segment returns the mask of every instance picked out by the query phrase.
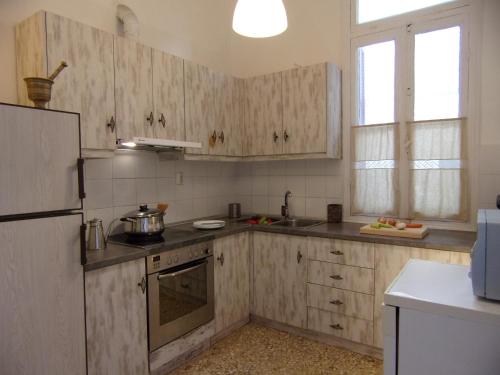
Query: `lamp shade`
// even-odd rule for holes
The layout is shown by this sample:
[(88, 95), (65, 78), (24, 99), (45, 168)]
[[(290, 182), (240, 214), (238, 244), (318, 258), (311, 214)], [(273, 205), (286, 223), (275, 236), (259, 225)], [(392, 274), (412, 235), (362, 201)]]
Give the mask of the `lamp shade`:
[(235, 9), (233, 19), (233, 30), (237, 33), (246, 37), (259, 38), (264, 38), (274, 36), (280, 34), (286, 30), (288, 25), (286, 11), (282, 0), (238, 0)]

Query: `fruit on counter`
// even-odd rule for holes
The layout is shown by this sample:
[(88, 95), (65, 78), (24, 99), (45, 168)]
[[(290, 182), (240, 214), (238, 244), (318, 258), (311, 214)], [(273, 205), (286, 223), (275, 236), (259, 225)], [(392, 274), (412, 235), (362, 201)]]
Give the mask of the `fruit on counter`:
[(406, 223), (406, 228), (422, 228), (423, 224), (411, 223), (407, 224)]
[(253, 225), (258, 224), (258, 221), (254, 219), (249, 219), (245, 222), (248, 224), (249, 224)]
[(266, 216), (262, 216), (259, 221), (258, 224), (267, 224), (268, 219), (267, 218)]
[(391, 218), (387, 219), (387, 224), (392, 226), (396, 226), (397, 222), (395, 219)]
[(399, 230), (403, 230), (407, 227), (406, 223), (402, 222), (398, 222), (396, 225), (396, 228)]
[(370, 225), (372, 229), (373, 228), (375, 229), (388, 228), (395, 228), (391, 225), (387, 224), (378, 222), (379, 223), (374, 223)]
[(387, 219), (384, 217), (379, 217), (377, 221), (378, 223), (385, 224), (387, 223)]

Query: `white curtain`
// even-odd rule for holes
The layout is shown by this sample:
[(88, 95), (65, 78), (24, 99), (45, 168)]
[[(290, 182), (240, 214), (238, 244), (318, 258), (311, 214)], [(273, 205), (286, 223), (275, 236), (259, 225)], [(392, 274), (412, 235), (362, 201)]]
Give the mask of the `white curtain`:
[(465, 169), (465, 161), (467, 157), (464, 137), (466, 133), (465, 129), (466, 123), (465, 119), (449, 119), (415, 122), (409, 124), (408, 128), (410, 164), (410, 216), (414, 218), (452, 220), (466, 220), (468, 216), (467, 197), (467, 173)]
[(396, 148), (397, 132), (397, 124), (385, 124), (381, 125), (361, 126), (352, 127), (352, 138), (351, 145), (353, 166), (352, 171), (351, 198), (351, 215), (396, 215), (398, 210), (398, 181), (395, 166), (398, 153)]

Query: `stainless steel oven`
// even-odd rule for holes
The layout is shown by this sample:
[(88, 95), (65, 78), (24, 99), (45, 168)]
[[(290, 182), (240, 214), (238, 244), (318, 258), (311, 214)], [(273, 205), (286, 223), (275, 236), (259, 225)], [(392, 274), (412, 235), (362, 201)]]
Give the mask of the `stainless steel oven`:
[(214, 316), (214, 285), (213, 242), (206, 242), (169, 251), (147, 257), (148, 289), (149, 346), (152, 351), (165, 344), (212, 320)]

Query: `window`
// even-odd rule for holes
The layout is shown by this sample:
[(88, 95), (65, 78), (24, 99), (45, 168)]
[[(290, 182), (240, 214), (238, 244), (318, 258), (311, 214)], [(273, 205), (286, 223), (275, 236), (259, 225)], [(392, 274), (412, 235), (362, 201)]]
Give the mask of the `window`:
[[(465, 116), (467, 59), (465, 44), (464, 19), (462, 10), (452, 16), (423, 19), (375, 34), (351, 38), (351, 59), (354, 69), (351, 112), (351, 180), (350, 207), (351, 215), (373, 216), (378, 215), (388, 215), (416, 219), (456, 221), (468, 221), (467, 136), (467, 120)], [(360, 7), (370, 1), (359, 0)], [(414, 2), (400, 2), (407, 5)]]
[(454, 0), (357, 0), (357, 22), (359, 24), (373, 21), (409, 12), (434, 6), (436, 5), (453, 1)]

